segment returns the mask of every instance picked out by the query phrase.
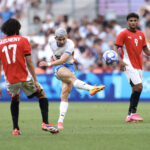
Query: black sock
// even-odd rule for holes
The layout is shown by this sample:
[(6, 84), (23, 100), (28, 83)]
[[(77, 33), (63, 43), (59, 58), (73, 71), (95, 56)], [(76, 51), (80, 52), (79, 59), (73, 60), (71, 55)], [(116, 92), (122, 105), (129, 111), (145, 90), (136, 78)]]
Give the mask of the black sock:
[(141, 92), (135, 91), (134, 91), (131, 96), (130, 99), (130, 103), (128, 115), (130, 115), (132, 113), (136, 113), (137, 108), (140, 96)]
[(49, 123), (48, 120), (48, 102), (47, 98), (41, 98), (40, 100), (39, 98), (39, 103), (41, 111), (42, 117), (43, 122), (47, 124)]
[(12, 117), (13, 125), (13, 129), (17, 128), (19, 130), (18, 122), (19, 114), (19, 101), (15, 101), (17, 100), (12, 99), (10, 108)]

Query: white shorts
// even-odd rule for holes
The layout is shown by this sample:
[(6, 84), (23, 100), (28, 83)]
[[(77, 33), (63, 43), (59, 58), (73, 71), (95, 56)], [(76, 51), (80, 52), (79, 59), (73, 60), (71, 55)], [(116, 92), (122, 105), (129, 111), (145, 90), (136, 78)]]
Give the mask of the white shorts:
[(126, 66), (126, 70), (124, 72), (126, 75), (130, 84), (132, 85), (130, 86), (134, 85), (138, 85), (136, 84), (142, 83), (142, 70), (140, 69), (136, 69), (132, 67)]
[(5, 84), (7, 85), (7, 90), (12, 97), (13, 97), (19, 94), (21, 88), (21, 90), (27, 95), (25, 96), (30, 96), (34, 94), (35, 92), (36, 94), (36, 88), (34, 83), (33, 80), (29, 80), (31, 81), (26, 81), (13, 84), (8, 84), (10, 83)]

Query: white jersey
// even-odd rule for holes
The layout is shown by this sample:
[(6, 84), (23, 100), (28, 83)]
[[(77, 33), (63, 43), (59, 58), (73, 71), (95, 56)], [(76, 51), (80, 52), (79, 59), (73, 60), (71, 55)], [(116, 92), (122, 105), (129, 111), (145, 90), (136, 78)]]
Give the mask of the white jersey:
[(74, 54), (74, 44), (72, 40), (68, 39), (67, 39), (65, 44), (63, 45), (65, 46), (58, 46), (56, 39), (53, 37), (52, 37), (49, 42), (51, 50), (52, 50), (54, 60), (56, 60), (60, 59), (61, 56), (65, 53), (71, 54), (70, 55), (66, 62), (64, 63), (67, 64), (73, 64), (74, 62), (73, 56)]

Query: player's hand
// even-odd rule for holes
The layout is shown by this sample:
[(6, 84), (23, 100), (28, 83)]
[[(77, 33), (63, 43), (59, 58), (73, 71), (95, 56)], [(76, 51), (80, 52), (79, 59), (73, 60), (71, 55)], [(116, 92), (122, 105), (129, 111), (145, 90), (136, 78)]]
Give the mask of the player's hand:
[(41, 87), (38, 81), (35, 81), (35, 85), (37, 89), (38, 93), (39, 92), (41, 91)]
[(0, 97), (2, 97), (2, 92), (0, 87)]
[(40, 67), (46, 66), (47, 68), (48, 64), (46, 61), (41, 61), (39, 64)]
[(121, 61), (120, 62), (120, 69), (121, 71), (125, 71), (126, 69), (127, 64), (125, 62)]

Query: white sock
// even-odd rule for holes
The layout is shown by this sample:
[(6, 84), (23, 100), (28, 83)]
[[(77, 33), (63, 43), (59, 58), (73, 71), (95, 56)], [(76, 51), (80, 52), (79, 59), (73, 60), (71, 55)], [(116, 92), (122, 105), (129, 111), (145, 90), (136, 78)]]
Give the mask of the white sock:
[(82, 81), (77, 79), (77, 80), (74, 81), (73, 86), (79, 89), (87, 90), (88, 91), (92, 89), (94, 87)]
[(68, 102), (64, 102), (64, 101), (60, 103), (60, 113), (59, 117), (58, 122), (63, 122), (64, 119), (68, 108)]

